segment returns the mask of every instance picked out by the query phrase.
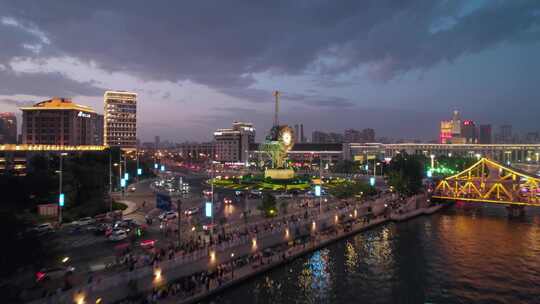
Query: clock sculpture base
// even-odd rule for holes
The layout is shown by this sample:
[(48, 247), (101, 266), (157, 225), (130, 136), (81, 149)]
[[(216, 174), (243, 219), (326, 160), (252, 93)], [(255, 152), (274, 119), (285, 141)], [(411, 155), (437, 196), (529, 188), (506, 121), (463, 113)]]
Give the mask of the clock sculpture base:
[(295, 174), (294, 170), (290, 169), (266, 169), (265, 172), (265, 178), (269, 177), (273, 179), (280, 180), (285, 180), (294, 178)]

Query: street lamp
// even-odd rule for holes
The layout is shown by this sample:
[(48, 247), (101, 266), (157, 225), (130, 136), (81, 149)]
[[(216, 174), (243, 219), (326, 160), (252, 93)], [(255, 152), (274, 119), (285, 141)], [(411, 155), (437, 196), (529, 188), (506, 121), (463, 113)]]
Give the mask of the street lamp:
[(434, 163), (435, 155), (433, 154), (430, 155), (431, 161), (431, 167), (433, 170), (434, 166)]
[(65, 203), (65, 197), (63, 191), (62, 193), (63, 179), (63, 156), (67, 156), (69, 154), (65, 153), (60, 153), (59, 160), (59, 187), (58, 216), (58, 220), (59, 226), (62, 222), (62, 209)]
[(475, 155), (478, 161), (479, 159), (480, 161), (481, 155), (480, 153), (476, 153)]

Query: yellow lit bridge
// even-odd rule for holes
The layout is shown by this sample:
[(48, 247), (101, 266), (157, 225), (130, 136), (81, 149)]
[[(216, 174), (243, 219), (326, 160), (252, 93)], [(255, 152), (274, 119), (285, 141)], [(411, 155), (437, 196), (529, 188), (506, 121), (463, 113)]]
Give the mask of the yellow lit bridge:
[(486, 158), (482, 158), (469, 168), (455, 175), (447, 177), (438, 183), (433, 193), (433, 198), (456, 200), (476, 202), (482, 202), (513, 205), (517, 205), (540, 206), (540, 178), (532, 176), (528, 174), (515, 169), (509, 168)]

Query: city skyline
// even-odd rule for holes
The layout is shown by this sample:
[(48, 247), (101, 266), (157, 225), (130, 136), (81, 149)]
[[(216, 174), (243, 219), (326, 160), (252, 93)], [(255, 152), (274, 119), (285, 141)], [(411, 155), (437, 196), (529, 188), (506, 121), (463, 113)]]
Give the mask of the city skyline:
[(540, 61), (535, 55), (540, 49), (538, 30), (540, 5), (534, 2), (456, 1), (414, 1), (407, 3), (372, 6), (368, 3), (349, 3), (338, 6), (323, 2), (311, 3), (285, 3), (271, 6), (216, 4), (209, 8), (191, 4), (155, 5), (152, 22), (138, 22), (150, 17), (145, 3), (130, 1), (130, 5), (71, 2), (67, 4), (35, 3), (20, 9), (18, 2), (1, 1), (0, 32), (7, 46), (0, 51), (0, 111), (16, 112), (21, 123), (19, 107), (58, 96), (67, 97), (101, 112), (105, 90), (126, 90), (138, 93), (138, 135), (142, 142), (151, 140), (158, 134), (162, 139), (179, 142), (187, 140), (207, 141), (211, 139), (213, 130), (228, 126), (234, 120), (253, 122), (259, 131), (258, 141), (272, 125), (272, 91), (278, 89), (282, 92), (281, 121), (292, 125), (303, 122), (306, 135), (316, 130), (341, 132), (345, 129), (374, 128), (379, 136), (398, 138), (438, 139), (439, 122), (456, 109), (479, 124), (492, 124), (496, 131), (500, 125), (511, 124), (515, 132), (521, 134), (540, 129), (532, 114), (540, 111), (540, 90), (536, 85), (540, 79)]

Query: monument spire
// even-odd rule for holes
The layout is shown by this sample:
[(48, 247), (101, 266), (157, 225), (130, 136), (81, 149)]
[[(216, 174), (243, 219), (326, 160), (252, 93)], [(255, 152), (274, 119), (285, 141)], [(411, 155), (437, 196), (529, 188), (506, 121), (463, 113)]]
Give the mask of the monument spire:
[(274, 120), (273, 125), (275, 126), (279, 126), (279, 120), (278, 116), (279, 110), (279, 100), (280, 92), (276, 90), (276, 91), (273, 92), (273, 94), (275, 98), (275, 107)]

